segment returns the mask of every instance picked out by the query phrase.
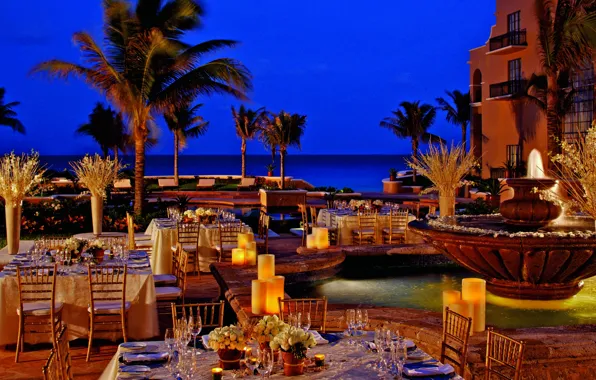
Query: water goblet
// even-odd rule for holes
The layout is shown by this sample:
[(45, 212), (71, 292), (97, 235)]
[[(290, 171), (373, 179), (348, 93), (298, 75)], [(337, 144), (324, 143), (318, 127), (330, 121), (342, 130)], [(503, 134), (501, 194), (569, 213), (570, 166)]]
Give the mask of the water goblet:
[(247, 350), (245, 352), (245, 363), (250, 372), (251, 377), (255, 372), (259, 364), (259, 351), (257, 347), (255, 346), (249, 345)]
[(353, 335), (354, 337), (355, 321), (355, 310), (353, 309), (348, 309), (346, 312), (346, 322), (350, 338), (348, 342), (349, 346), (354, 344)]
[(311, 325), (311, 319), (310, 312), (306, 312), (302, 317), (301, 323), (301, 327), (305, 332), (309, 330)]
[(176, 341), (175, 336), (174, 329), (170, 328), (167, 328), (165, 333), (164, 338), (165, 343), (168, 348), (170, 355), (172, 354)]
[(192, 314), (189, 319), (189, 323), (191, 334), (194, 340), (194, 344), (193, 344), (195, 351), (196, 349), (196, 339), (197, 337), (200, 333), (202, 329), (202, 321), (200, 316), (197, 311), (197, 316), (193, 318)]
[(259, 350), (259, 364), (257, 370), (263, 379), (271, 374), (273, 367), (274, 361), (270, 352), (266, 350)]

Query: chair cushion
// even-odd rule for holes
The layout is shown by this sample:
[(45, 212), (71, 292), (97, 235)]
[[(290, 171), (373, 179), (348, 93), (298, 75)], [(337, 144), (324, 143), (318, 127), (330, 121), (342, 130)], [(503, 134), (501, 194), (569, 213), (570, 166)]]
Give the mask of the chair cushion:
[(358, 235), (362, 234), (363, 235), (373, 235), (375, 234), (375, 230), (373, 229), (363, 229), (361, 230), (354, 230), (353, 229), (352, 234)]
[[(401, 235), (405, 234), (405, 229), (400, 229), (394, 228), (392, 232), (393, 232), (393, 235)], [(390, 233), (390, 229), (388, 228), (383, 228), (382, 231), (384, 234), (388, 234)]]
[(182, 291), (181, 289), (177, 287), (168, 286), (166, 287), (155, 287), (157, 301), (158, 300), (173, 300), (178, 298), (182, 296)]
[[(121, 311), (121, 302), (117, 301), (108, 301), (110, 300), (102, 301), (94, 301), (94, 312), (98, 314), (119, 314)], [(129, 310), (131, 303), (127, 301), (125, 304), (125, 310)], [(90, 305), (86, 311), (91, 312)]]
[[(25, 315), (34, 316), (39, 316), (50, 315), (50, 310), (51, 306), (49, 301), (44, 302), (27, 302), (23, 303), (23, 311)], [(59, 312), (63, 306), (63, 302), (55, 302), (54, 308), (54, 312)], [(20, 315), (20, 308), (18, 308), (16, 313)]]
[[(224, 244), (223, 246), (223, 250), (226, 251), (230, 251), (235, 248), (237, 248), (237, 244)], [(217, 251), (221, 251), (221, 247), (220, 245), (216, 245), (215, 248)]]
[[(197, 251), (197, 244), (189, 243), (184, 243), (186, 244), (182, 244), (182, 249), (188, 253)], [(172, 245), (174, 246), (171, 246), (172, 251), (175, 251), (177, 247), (175, 246), (177, 245)]]
[(155, 285), (158, 286), (171, 285), (169, 284), (175, 285), (177, 280), (176, 276), (175, 276), (171, 274), (157, 274), (153, 276), (154, 278)]

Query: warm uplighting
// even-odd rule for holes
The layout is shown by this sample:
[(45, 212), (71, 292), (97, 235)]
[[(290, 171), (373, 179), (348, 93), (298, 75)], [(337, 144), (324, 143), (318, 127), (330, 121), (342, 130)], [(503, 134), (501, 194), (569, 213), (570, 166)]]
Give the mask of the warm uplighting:
[(314, 357), (315, 366), (320, 367), (324, 366), (325, 362), (325, 355), (323, 354), (315, 354)]
[(277, 314), (280, 312), (279, 307), (279, 298), (284, 298), (284, 286), (285, 280), (284, 276), (273, 276), (267, 280), (267, 293), (266, 310), (267, 314)]
[(445, 320), (445, 308), (449, 306), (451, 309), (450, 305), (460, 300), (461, 298), (461, 292), (456, 290), (445, 290), (442, 295), (443, 295), (442, 301), (443, 300), (442, 306), (443, 304), (443, 320)]
[(246, 256), (244, 248), (233, 248), (232, 251), (232, 265), (236, 265), (240, 266), (245, 264), (245, 256)]
[(315, 249), (317, 248), (316, 243), (316, 239), (315, 235), (311, 234), (308, 234), (306, 238), (306, 247), (309, 249)]
[(481, 332), (485, 330), (486, 306), (486, 281), (478, 278), (466, 278), (462, 280), (462, 300), (470, 302), (473, 306), (472, 319), (472, 332)]
[(261, 280), (252, 280), (251, 305), (252, 313), (257, 315), (261, 315), (266, 313), (267, 296), (267, 281)]
[(218, 367), (216, 368), (212, 368), (211, 372), (212, 374), (212, 379), (215, 380), (221, 380), (223, 377), (223, 369)]
[(238, 236), (238, 248), (245, 248), (247, 247), (247, 243), (252, 242), (254, 242), (254, 234), (252, 233), (239, 233)]
[(267, 280), (275, 275), (275, 256), (271, 254), (263, 254), (258, 256), (258, 280)]
[(315, 238), (316, 242), (316, 248), (319, 249), (328, 249), (329, 247), (329, 240), (328, 229), (326, 228), (318, 228), (316, 232)]
[(246, 243), (246, 250), (245, 259), (246, 265), (256, 265), (257, 263), (257, 249), (256, 242), (252, 241), (250, 241)]

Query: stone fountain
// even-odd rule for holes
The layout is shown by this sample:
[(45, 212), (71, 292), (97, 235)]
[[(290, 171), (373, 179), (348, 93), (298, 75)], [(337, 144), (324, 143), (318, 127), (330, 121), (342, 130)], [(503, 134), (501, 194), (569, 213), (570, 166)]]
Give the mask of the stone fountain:
[(550, 201), (542, 199), (536, 190), (547, 190), (556, 191), (556, 181), (545, 177), (539, 151), (533, 151), (528, 158), (528, 177), (504, 180), (514, 191), (513, 198), (502, 203), (500, 208), (501, 214), (478, 216), (455, 216), (426, 221), (414, 221), (409, 224), (410, 229), (421, 234), (425, 240), (454, 261), (466, 268), (487, 278), (487, 288), (491, 293), (508, 298), (543, 300), (565, 299), (577, 294), (583, 286), (582, 280), (596, 275), (596, 234), (594, 230), (594, 220), (580, 217), (568, 218), (560, 222), (561, 208)]

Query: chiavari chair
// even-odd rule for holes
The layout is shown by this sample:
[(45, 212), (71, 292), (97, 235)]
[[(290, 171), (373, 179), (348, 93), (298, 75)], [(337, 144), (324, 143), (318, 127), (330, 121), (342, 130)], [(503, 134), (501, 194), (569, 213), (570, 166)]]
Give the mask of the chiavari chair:
[[(200, 223), (196, 222), (184, 223), (180, 221), (177, 225), (178, 241), (182, 246), (182, 249), (187, 252), (189, 259), (188, 265), (193, 265), (195, 274), (200, 276), (198, 246), (200, 227)], [(172, 252), (176, 252), (177, 246), (175, 245), (171, 247)]]
[(381, 230), (384, 244), (392, 244), (398, 242), (405, 243), (407, 234), (407, 228), (409, 216), (409, 210), (390, 209), (389, 228), (384, 228)]
[(131, 250), (135, 250), (137, 249), (144, 250), (150, 253), (153, 247), (153, 242), (150, 237), (141, 233), (135, 233), (134, 218), (128, 211), (126, 215), (127, 219), (127, 227), (128, 249)]
[(53, 349), (52, 349), (48, 358), (45, 365), (43, 366), (42, 371), (45, 380), (62, 380), (62, 375), (60, 367), (60, 361), (59, 363), (57, 352)]
[(305, 298), (283, 299), (280, 297), (278, 300), (279, 303), (280, 317), (283, 321), (288, 322), (289, 316), (299, 313), (303, 314), (308, 312), (310, 314), (311, 322), (310, 329), (319, 331), (324, 333), (326, 328), (327, 306), (327, 297), (317, 298)]
[(176, 282), (175, 286), (156, 287), (155, 290), (159, 309), (167, 309), (172, 301), (183, 303), (187, 284), (188, 253), (183, 249), (181, 249), (177, 258), (177, 262), (174, 266), (173, 270), (176, 277)]
[(63, 380), (73, 380), (72, 363), (68, 338), (67, 326), (63, 326), (58, 336), (57, 344), (58, 348), (57, 350), (60, 363), (60, 366)]
[(357, 216), (358, 226), (357, 228), (352, 230), (352, 238), (354, 243), (361, 245), (364, 243), (374, 244), (376, 241), (376, 233), (378, 222), (377, 214), (376, 210), (368, 209), (367, 210), (359, 211)]
[(131, 305), (126, 299), (127, 265), (121, 266), (89, 266), (88, 271), (88, 277), (90, 296), (90, 302), (88, 310), (90, 325), (86, 361), (89, 361), (93, 340), (94, 334), (102, 332), (122, 332), (124, 342), (127, 342), (127, 315)]
[(16, 311), (19, 319), (19, 324), (15, 358), (16, 363), (19, 359), (19, 353), (24, 351), (24, 342), (25, 334), (49, 334), (54, 348), (56, 348), (57, 336), (61, 326), (63, 303), (55, 301), (55, 296), (57, 268), (57, 263), (52, 266), (34, 266), (24, 267), (18, 266), (16, 270), (19, 296), (19, 305)]
[(187, 319), (189, 315), (197, 316), (201, 316), (202, 328), (212, 328), (223, 327), (224, 319), (224, 313), (225, 305), (224, 301), (219, 301), (221, 302), (184, 304), (176, 305), (175, 303), (171, 303), (173, 327), (176, 328), (177, 321), (181, 318)]
[(446, 363), (448, 361), (455, 366), (458, 374), (462, 376), (464, 375), (467, 359), (468, 341), (470, 334), (472, 323), (472, 319), (461, 315), (453, 311), (446, 307), (445, 314), (445, 318), (443, 322), (443, 334), (441, 348), (441, 362)]
[(243, 230), (241, 221), (236, 221), (222, 222), (220, 221), (218, 225), (218, 238), (215, 247), (218, 253), (218, 262), (227, 262), (231, 261), (231, 257), (232, 249), (237, 247), (238, 238), (238, 234)]
[(493, 328), (489, 328), (487, 335), (487, 346), (485, 368), (485, 380), (489, 380), (495, 377), (499, 379), (518, 380), (521, 378), (521, 371), (523, 356), (525, 348), (525, 342), (515, 340), (502, 334), (494, 332)]
[[(156, 287), (171, 286), (176, 286), (177, 278), (175, 274), (154, 274), (153, 276), (155, 285)], [(181, 243), (176, 243), (176, 249), (172, 251), (172, 273), (175, 273), (175, 269), (176, 265), (178, 265), (180, 253), (183, 249)]]
[(257, 236), (255, 237), (255, 241), (257, 245), (257, 249), (264, 253), (268, 253), (269, 231), (271, 220), (271, 216), (266, 213), (266, 212), (262, 210), (260, 211), (258, 228), (257, 232)]

